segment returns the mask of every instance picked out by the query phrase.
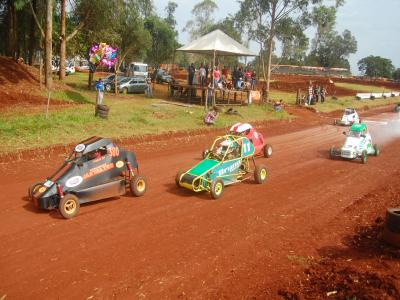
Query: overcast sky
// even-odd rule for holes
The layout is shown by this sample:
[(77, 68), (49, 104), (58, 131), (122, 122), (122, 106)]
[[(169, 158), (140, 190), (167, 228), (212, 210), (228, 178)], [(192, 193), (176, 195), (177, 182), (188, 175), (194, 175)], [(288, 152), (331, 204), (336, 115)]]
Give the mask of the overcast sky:
[[(358, 48), (357, 53), (349, 57), (353, 74), (358, 74), (357, 63), (360, 59), (369, 55), (373, 55), (391, 59), (396, 68), (400, 68), (400, 0), (347, 0), (344, 6), (340, 7), (337, 16), (336, 30), (341, 33), (345, 29), (349, 29), (356, 38), (358, 43)], [(175, 16), (176, 16), (179, 35), (179, 42), (183, 44), (188, 43), (188, 34), (181, 31), (185, 26), (187, 21), (191, 19), (191, 11), (193, 7), (200, 0), (174, 0), (178, 5)], [(239, 4), (234, 0), (215, 0), (219, 8), (215, 16), (216, 21), (220, 20), (230, 14), (235, 14), (239, 8)], [(159, 15), (165, 17), (165, 10), (168, 0), (153, 0)], [(307, 30), (310, 40), (313, 38), (313, 32)], [(250, 46), (253, 50), (258, 51), (254, 46)]]

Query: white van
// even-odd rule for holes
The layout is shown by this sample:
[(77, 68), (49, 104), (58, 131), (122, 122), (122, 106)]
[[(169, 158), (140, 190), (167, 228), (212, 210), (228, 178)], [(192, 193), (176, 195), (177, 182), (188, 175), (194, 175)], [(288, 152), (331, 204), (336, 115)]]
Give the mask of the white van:
[(128, 76), (131, 77), (143, 77), (147, 78), (148, 74), (148, 65), (144, 63), (136, 62), (131, 62), (128, 69)]

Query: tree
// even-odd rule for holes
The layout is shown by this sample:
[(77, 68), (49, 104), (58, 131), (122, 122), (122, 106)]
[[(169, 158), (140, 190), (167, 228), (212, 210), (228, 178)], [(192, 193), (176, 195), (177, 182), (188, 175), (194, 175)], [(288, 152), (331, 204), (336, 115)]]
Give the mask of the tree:
[(315, 3), (320, 2), (320, 0), (241, 0), (239, 13), (237, 14), (237, 18), (242, 27), (249, 28), (250, 37), (255, 40), (260, 44), (260, 58), (263, 59), (263, 46), (266, 41), (267, 43), (267, 69), (265, 75), (264, 63), (262, 60), (264, 78), (266, 81), (267, 100), (269, 98), (271, 67), (274, 45), (274, 40), (276, 32), (276, 28), (277, 24), (286, 18), (297, 13), (301, 15), (305, 13), (309, 5)]
[(52, 37), (53, 15), (53, 0), (46, 0), (46, 20), (45, 25), (46, 23), (45, 30), (45, 81), (46, 87), (49, 91), (52, 87), (52, 82), (53, 84), (52, 75)]
[(165, 9), (165, 10), (167, 14), (165, 20), (170, 26), (174, 31), (177, 23), (174, 15), (177, 7), (178, 7), (178, 4), (172, 1), (169, 1)]
[(152, 38), (151, 48), (148, 49), (147, 54), (147, 58), (149, 62), (156, 66), (164, 62), (165, 62), (173, 56), (176, 45), (177, 45), (175, 32), (168, 22), (162, 19), (157, 16), (152, 16), (145, 20), (144, 27), (150, 34)]
[(358, 65), (359, 71), (360, 71), (365, 75), (369, 76), (370, 77), (382, 77), (391, 78), (395, 69), (390, 59), (383, 58), (379, 56), (374, 56), (370, 55), (370, 56), (364, 58), (358, 61)]
[(393, 79), (396, 80), (400, 80), (400, 68), (397, 68), (393, 73)]
[(341, 35), (335, 31), (336, 17), (337, 9), (344, 4), (344, 0), (337, 0), (334, 6), (319, 5), (314, 8), (311, 17), (312, 23), (317, 29), (316, 34), (312, 42), (312, 46), (310, 54), (306, 61), (310, 64), (325, 67), (337, 67), (350, 68), (349, 60), (347, 59), (350, 54), (357, 52), (357, 42), (355, 38), (349, 30), (345, 30)]
[(210, 27), (215, 23), (213, 16), (214, 12), (219, 9), (217, 5), (213, 0), (203, 0), (194, 6), (191, 12), (194, 18), (186, 23), (186, 27), (183, 31), (188, 31), (191, 37), (191, 41), (203, 35), (208, 32)]

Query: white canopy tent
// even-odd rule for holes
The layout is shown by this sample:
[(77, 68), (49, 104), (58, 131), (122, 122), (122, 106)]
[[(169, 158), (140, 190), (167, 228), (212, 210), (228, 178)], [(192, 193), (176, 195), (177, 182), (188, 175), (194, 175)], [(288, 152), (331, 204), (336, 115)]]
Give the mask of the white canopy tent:
[(213, 55), (230, 56), (257, 56), (257, 54), (251, 51), (233, 39), (223, 32), (221, 30), (217, 29), (184, 46), (177, 49), (177, 51), (183, 51), (192, 53)]
[[(259, 56), (236, 41), (220, 30), (218, 29), (211, 32), (184, 46), (177, 49), (177, 51), (181, 51), (198, 54), (207, 55), (213, 55), (213, 66), (215, 66), (216, 55), (225, 56)], [(214, 86), (214, 80), (213, 82), (213, 88)]]

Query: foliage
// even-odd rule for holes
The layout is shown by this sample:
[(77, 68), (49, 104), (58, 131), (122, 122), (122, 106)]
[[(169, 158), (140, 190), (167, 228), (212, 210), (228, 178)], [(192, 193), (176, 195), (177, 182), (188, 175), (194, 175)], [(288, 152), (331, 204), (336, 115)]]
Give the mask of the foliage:
[(197, 3), (194, 7), (191, 12), (193, 16), (193, 20), (188, 21), (184, 30), (189, 32), (192, 41), (210, 31), (210, 27), (215, 23), (213, 16), (214, 12), (219, 9), (214, 0), (202, 0), (201, 2)]
[(393, 79), (398, 80), (400, 80), (400, 68), (397, 68), (393, 73)]
[(339, 0), (335, 2), (335, 6), (326, 6), (321, 4), (314, 7), (310, 17), (313, 25), (316, 26), (316, 34), (312, 42), (311, 52), (306, 61), (306, 64), (324, 67), (340, 67), (350, 69), (350, 65), (348, 59), (347, 59), (349, 55), (357, 51), (357, 42), (355, 38), (349, 30), (345, 30), (341, 35), (335, 31), (336, 17), (337, 9), (344, 4), (344, 0)]
[(174, 15), (175, 13), (175, 11), (178, 6), (178, 4), (173, 1), (169, 1), (165, 9), (167, 15), (165, 19), (165, 20), (170, 26), (174, 31), (176, 26), (177, 23)]
[(383, 58), (379, 56), (374, 56), (370, 55), (370, 56), (362, 58), (362, 59), (358, 61), (358, 67), (361, 72), (365, 75), (372, 77), (382, 77), (391, 78), (395, 69), (390, 59)]

